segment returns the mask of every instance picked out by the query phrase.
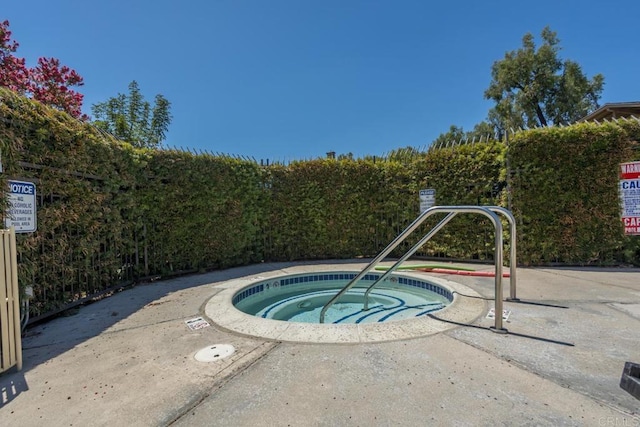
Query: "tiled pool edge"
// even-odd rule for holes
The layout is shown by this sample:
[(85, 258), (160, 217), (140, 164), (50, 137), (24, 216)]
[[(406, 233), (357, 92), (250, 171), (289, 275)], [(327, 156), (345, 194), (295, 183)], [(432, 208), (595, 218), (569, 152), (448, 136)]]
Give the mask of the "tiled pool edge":
[(259, 276), (248, 276), (223, 283), (216, 286), (224, 288), (205, 304), (205, 315), (217, 326), (234, 333), (277, 341), (315, 343), (359, 343), (393, 341), (427, 336), (457, 327), (461, 324), (471, 324), (486, 311), (486, 303), (477, 292), (456, 282), (422, 274), (402, 272), (402, 276), (422, 280), (427, 280), (447, 289), (453, 293), (453, 302), (445, 308), (437, 312), (437, 319), (429, 316), (423, 316), (413, 319), (383, 323), (353, 324), (346, 325), (294, 323), (260, 318), (241, 312), (233, 306), (232, 299), (237, 292), (249, 285), (285, 274), (311, 274), (329, 271), (344, 271), (346, 266), (313, 265), (290, 268), (263, 273)]
[[(292, 285), (328, 281), (345, 281), (353, 279), (357, 274), (357, 272), (338, 272), (310, 272), (287, 275), (292, 276), (285, 279), (265, 279), (249, 285), (233, 296), (232, 302), (235, 307), (241, 301), (256, 294), (261, 294), (269, 289), (270, 285), (274, 288), (284, 288)], [(410, 286), (424, 289), (446, 298), (449, 302), (453, 302), (453, 295), (447, 288), (438, 286), (434, 281), (424, 276), (418, 278), (414, 278), (402, 276), (398, 278), (398, 283), (406, 286)], [(371, 273), (364, 276), (359, 282), (370, 286), (381, 277), (382, 273)]]

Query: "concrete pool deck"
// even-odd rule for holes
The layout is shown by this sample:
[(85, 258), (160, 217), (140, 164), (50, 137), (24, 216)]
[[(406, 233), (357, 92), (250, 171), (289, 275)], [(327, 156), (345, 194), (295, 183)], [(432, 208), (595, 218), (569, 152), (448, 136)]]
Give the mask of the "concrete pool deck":
[[(366, 264), (361, 260), (324, 262), (261, 264), (139, 285), (45, 323), (29, 328), (23, 339), (23, 370), (0, 374), (0, 426), (88, 426), (223, 425), (227, 426), (388, 425), (549, 425), (640, 426), (640, 402), (618, 386), (625, 361), (640, 363), (640, 269), (552, 268), (518, 268), (518, 302), (504, 301), (504, 309), (509, 311), (506, 336), (489, 331), (494, 321), (485, 316), (493, 304), (493, 278), (432, 274), (470, 287), (486, 306), (479, 318), (435, 334), (416, 338), (376, 343), (322, 344), (280, 342), (233, 333), (214, 324), (192, 331), (185, 322), (204, 315), (207, 301), (224, 288), (226, 282), (276, 271), (358, 270)], [(194, 360), (196, 351), (215, 344), (231, 344), (237, 350), (231, 356), (207, 363)], [(491, 271), (493, 266), (473, 265), (475, 269)], [(504, 281), (504, 297), (509, 295), (508, 279)]]

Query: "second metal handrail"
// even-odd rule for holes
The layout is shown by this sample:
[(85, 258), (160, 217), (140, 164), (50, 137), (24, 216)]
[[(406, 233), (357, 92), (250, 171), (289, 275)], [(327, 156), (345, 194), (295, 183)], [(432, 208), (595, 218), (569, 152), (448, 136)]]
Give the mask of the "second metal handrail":
[(509, 230), (510, 236), (509, 246), (510, 252), (509, 256), (510, 278), (510, 297), (506, 299), (509, 301), (519, 301), (516, 294), (516, 273), (517, 267), (516, 252), (516, 246), (517, 236), (515, 219), (512, 213), (508, 209), (498, 206), (487, 206), (487, 208), (496, 213), (503, 215), (507, 220), (509, 224)]

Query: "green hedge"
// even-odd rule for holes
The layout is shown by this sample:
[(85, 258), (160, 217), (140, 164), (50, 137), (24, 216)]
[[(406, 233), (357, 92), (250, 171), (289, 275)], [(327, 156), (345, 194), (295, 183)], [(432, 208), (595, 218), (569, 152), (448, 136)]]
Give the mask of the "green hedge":
[(269, 169), (269, 225), (268, 236), (272, 243), (269, 259), (298, 259), (343, 258), (374, 255), (381, 249), (416, 216), (417, 197), (407, 210), (409, 190), (406, 185), (407, 169), (396, 163), (378, 163), (362, 160), (331, 160), (327, 159), (293, 163), (287, 167), (279, 166)]
[[(504, 205), (502, 198), (504, 192), (505, 180), (504, 163), (505, 147), (502, 143), (495, 141), (429, 151), (424, 157), (416, 159), (414, 163), (415, 170), (414, 175), (422, 180), (421, 188), (436, 188), (436, 201), (438, 205)], [(423, 255), (463, 259), (493, 259), (494, 230), (489, 220), (476, 214), (459, 214), (424, 247)], [(435, 226), (435, 218), (428, 225)]]
[(261, 227), (264, 192), (261, 187), (261, 169), (255, 164), (240, 160), (172, 151), (147, 152), (145, 163), (141, 165), (137, 190), (137, 222), (143, 226), (137, 228), (148, 250), (147, 272), (164, 274), (177, 271), (227, 267), (262, 260), (257, 236)]
[[(415, 219), (419, 212), (418, 190), (434, 187), (438, 205), (511, 205), (518, 222), (518, 262), (532, 266), (553, 263), (598, 265), (625, 262), (640, 264), (640, 245), (636, 237), (624, 237), (619, 214), (618, 185), (618, 163), (638, 159), (639, 124), (636, 120), (604, 124), (586, 124), (521, 132), (509, 140), (509, 146), (497, 141), (432, 150), (398, 159), (323, 159), (262, 167), (251, 161), (170, 150), (138, 150), (60, 112), (0, 89), (0, 146), (5, 173), (0, 174), (0, 191), (5, 192), (7, 178), (33, 180), (38, 188), (38, 231), (18, 235), (20, 285), (34, 284), (33, 316), (43, 315), (103, 292), (118, 284), (151, 276), (219, 268), (261, 261), (364, 257), (374, 256)], [(491, 260), (493, 256), (493, 226), (482, 217), (461, 213), (420, 250), (419, 255), (469, 260)], [(392, 255), (399, 256), (421, 236), (416, 233)], [(420, 230), (425, 234), (442, 216), (429, 219)]]
[(3, 90), (0, 93), (0, 142), (4, 172), (1, 177), (3, 194), (6, 189), (6, 178), (36, 181), (38, 198), (37, 232), (18, 235), (19, 282), (24, 286), (33, 283), (36, 296), (32, 304), (34, 315), (52, 311), (72, 301), (79, 300), (101, 291), (106, 285), (123, 279), (122, 252), (128, 243), (128, 225), (122, 216), (122, 205), (134, 195), (120, 195), (118, 188), (132, 184), (125, 182), (135, 176), (122, 169), (126, 167), (128, 147), (107, 138), (89, 126), (81, 125), (73, 118)]
[(169, 151), (142, 151), (106, 136), (90, 125), (81, 123), (67, 115), (0, 89), (0, 147), (4, 169), (0, 183), (2, 194), (6, 191), (6, 179), (22, 179), (36, 182), (38, 197), (38, 230), (34, 233), (18, 234), (19, 280), (21, 286), (33, 285), (35, 294), (31, 307), (34, 317), (55, 311), (109, 289), (115, 285), (148, 276), (231, 266), (262, 260), (263, 256), (259, 234), (264, 225), (263, 205), (265, 198), (261, 169), (253, 163), (234, 159)]
[(519, 251), (523, 254), (520, 259), (529, 264), (559, 263), (598, 264), (609, 263), (621, 260), (617, 253), (620, 249), (633, 244), (632, 238), (624, 236), (620, 218), (619, 195), (619, 164), (633, 159), (638, 123), (629, 122), (623, 125), (608, 123), (599, 125), (588, 123), (578, 124), (570, 127), (533, 130), (517, 134), (511, 143), (510, 152), (513, 177), (513, 213), (518, 218), (521, 241)]

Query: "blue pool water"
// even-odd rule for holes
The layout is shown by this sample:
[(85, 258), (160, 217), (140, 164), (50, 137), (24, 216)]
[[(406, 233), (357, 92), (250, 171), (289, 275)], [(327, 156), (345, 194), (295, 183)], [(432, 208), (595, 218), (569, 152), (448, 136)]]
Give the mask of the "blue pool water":
[[(325, 316), (325, 323), (338, 324), (384, 322), (407, 319), (427, 314), (442, 309), (453, 300), (453, 294), (447, 289), (428, 281), (399, 276), (393, 276), (373, 289), (369, 297), (369, 310), (363, 311), (365, 289), (378, 278), (379, 274), (368, 274), (353, 288), (328, 309)], [(332, 272), (285, 276), (253, 284), (235, 294), (232, 302), (239, 310), (259, 317), (292, 322), (319, 323), (320, 313), (324, 305), (357, 274), (352, 272)]]

